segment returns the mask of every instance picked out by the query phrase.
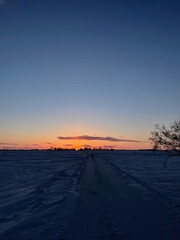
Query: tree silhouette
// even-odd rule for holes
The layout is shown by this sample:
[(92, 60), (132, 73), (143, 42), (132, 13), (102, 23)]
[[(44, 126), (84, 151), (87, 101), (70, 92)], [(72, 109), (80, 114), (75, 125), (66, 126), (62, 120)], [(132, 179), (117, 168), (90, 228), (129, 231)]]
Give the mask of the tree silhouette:
[(179, 121), (175, 121), (171, 124), (169, 128), (167, 128), (163, 123), (162, 125), (156, 124), (153, 126), (155, 127), (154, 131), (151, 132), (152, 136), (148, 139), (152, 142), (154, 151), (155, 150), (168, 150), (169, 152), (168, 156), (180, 156), (180, 119)]

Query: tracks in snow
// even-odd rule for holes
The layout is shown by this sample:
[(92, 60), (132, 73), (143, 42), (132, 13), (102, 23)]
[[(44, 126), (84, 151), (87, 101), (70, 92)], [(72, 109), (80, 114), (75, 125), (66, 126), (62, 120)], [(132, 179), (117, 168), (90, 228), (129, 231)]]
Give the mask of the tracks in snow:
[(180, 235), (173, 220), (168, 214), (167, 208), (160, 202), (153, 192), (136, 179), (122, 171), (104, 159), (90, 153), (85, 160), (84, 155), (80, 155), (81, 159), (63, 170), (56, 171), (51, 175), (45, 176), (42, 181), (30, 188), (27, 192), (4, 205), (1, 209), (2, 218), (0, 220), (4, 225), (0, 234), (0, 239), (5, 240), (11, 240), (15, 239), (24, 240), (38, 240), (42, 239), (47, 240), (153, 240), (180, 240)]
[(54, 239), (52, 240), (59, 239), (61, 235), (61, 231), (69, 219), (73, 210), (74, 204), (78, 196), (79, 189), (78, 189), (80, 177), (83, 170), (84, 164), (84, 160), (82, 160), (62, 170), (56, 172), (50, 176), (44, 179), (41, 183), (37, 184), (24, 196), (18, 199), (8, 203), (1, 209), (0, 220), (1, 225), (0, 230), (0, 239), (5, 240), (11, 240), (15, 239), (24, 240), (45, 239), (47, 240)]
[(90, 154), (87, 159), (80, 183), (80, 195), (75, 210), (74, 214), (69, 224), (65, 234), (66, 238), (62, 238), (60, 239), (81, 240), (150, 240), (155, 239), (172, 240), (179, 240), (180, 234), (173, 220), (168, 214), (167, 210), (156, 198), (152, 196), (143, 188), (141, 184), (136, 182), (128, 176), (118, 171), (119, 170), (99, 157)]

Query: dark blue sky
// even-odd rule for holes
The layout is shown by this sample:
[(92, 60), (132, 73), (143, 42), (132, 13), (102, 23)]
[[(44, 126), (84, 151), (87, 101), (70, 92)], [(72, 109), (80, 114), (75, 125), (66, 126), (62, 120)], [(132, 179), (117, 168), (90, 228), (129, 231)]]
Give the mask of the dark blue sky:
[(153, 123), (159, 122), (169, 123), (180, 116), (180, 82), (179, 78), (180, 74), (180, 1), (91, 1), (23, 0), (0, 0), (0, 84), (1, 94), (0, 98), (2, 135), (0, 141), (21, 143), (26, 138), (30, 142), (51, 141), (60, 135), (98, 135), (131, 138), (139, 140), (148, 139)]

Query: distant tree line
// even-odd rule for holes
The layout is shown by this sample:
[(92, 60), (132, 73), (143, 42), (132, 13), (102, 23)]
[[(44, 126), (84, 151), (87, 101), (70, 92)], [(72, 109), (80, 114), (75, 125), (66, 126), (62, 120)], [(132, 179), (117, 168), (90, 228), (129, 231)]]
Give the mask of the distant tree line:
[[(85, 148), (87, 147), (78, 149), (78, 151), (96, 151), (100, 150), (105, 151), (112, 151), (115, 149), (100, 148)], [(50, 148), (52, 149), (48, 149), (48, 151), (77, 151), (77, 149), (73, 148)]]

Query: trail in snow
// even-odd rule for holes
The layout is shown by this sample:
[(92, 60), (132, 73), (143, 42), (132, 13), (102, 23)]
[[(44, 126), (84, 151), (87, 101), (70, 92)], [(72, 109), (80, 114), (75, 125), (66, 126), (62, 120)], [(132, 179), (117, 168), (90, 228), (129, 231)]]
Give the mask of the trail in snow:
[[(9, 151), (0, 162), (0, 239), (3, 240), (80, 240), (151, 240), (180, 240), (180, 228), (177, 218), (179, 216), (178, 205), (180, 197), (178, 192), (179, 186), (179, 160), (173, 161), (165, 170), (163, 167), (164, 156), (154, 156), (148, 152), (119, 151), (109, 152), (98, 151), (96, 152), (69, 152), (65, 153), (59, 152), (33, 151)], [(172, 209), (176, 213), (173, 217), (168, 210)], [(163, 203), (168, 202), (168, 208)], [(173, 201), (160, 201), (170, 199)]]
[(177, 225), (169, 214), (165, 206), (160, 203), (156, 197), (150, 194), (138, 183), (126, 175), (124, 175), (110, 164), (99, 157), (89, 154), (86, 164), (80, 183), (80, 195), (72, 218), (65, 233), (67, 239), (74, 240), (137, 240), (176, 240), (180, 239), (180, 233)]

